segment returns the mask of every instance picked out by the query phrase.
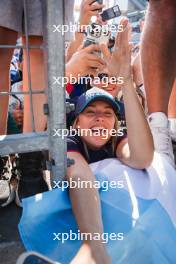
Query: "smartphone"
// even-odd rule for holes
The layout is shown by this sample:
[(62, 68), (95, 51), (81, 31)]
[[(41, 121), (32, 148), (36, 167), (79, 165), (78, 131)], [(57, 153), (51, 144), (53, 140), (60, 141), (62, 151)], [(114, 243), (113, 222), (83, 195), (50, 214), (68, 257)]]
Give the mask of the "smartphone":
[[(108, 28), (106, 27), (102, 27), (101, 25), (94, 23), (92, 23), (90, 28), (88, 29), (86, 38), (85, 38), (83, 46), (86, 47), (92, 44), (96, 44), (98, 45), (103, 44), (108, 45), (110, 34), (110, 32)], [(93, 53), (99, 56), (101, 56), (102, 55), (100, 51), (97, 51)]]
[(33, 251), (29, 252), (26, 252), (21, 255), (20, 256), (17, 261), (16, 264), (61, 264), (61, 263), (53, 261), (50, 259), (36, 252), (32, 252)]
[(120, 9), (118, 5), (117, 5), (113, 7), (105, 10), (101, 13), (101, 16), (103, 21), (107, 21), (116, 17), (118, 17), (122, 14), (121, 13)]

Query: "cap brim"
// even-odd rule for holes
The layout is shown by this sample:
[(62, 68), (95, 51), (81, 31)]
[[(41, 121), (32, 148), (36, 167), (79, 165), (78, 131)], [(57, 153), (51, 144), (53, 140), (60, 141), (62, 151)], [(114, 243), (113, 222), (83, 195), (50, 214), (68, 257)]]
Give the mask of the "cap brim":
[(77, 114), (78, 114), (82, 113), (85, 109), (86, 108), (92, 103), (96, 101), (100, 101), (99, 100), (106, 102), (110, 105), (111, 105), (113, 109), (116, 114), (119, 114), (120, 110), (120, 108), (117, 103), (107, 96), (103, 95), (96, 95), (95, 97), (90, 99), (90, 100), (86, 102), (83, 108), (81, 108)]

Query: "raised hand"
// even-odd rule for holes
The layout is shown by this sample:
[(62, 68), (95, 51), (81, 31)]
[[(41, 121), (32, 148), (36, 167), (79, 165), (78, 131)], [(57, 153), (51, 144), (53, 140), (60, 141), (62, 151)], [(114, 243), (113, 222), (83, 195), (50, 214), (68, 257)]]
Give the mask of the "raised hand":
[(131, 47), (129, 43), (129, 39), (130, 31), (131, 29), (127, 19), (122, 19), (120, 23), (123, 27), (123, 31), (118, 33), (115, 43), (114, 50), (111, 54), (107, 47), (108, 46), (106, 46), (102, 44), (101, 46), (101, 50), (103, 54), (105, 60), (107, 64), (108, 71), (111, 76), (118, 77), (123, 77), (124, 81), (124, 84), (129, 78), (130, 80), (132, 72), (131, 67)]
[(90, 21), (92, 16), (98, 16), (99, 12), (96, 10), (101, 9), (105, 6), (103, 4), (99, 4), (99, 3), (95, 1), (95, 2), (92, 0), (82, 0), (81, 6), (80, 9), (80, 18), (79, 20), (81, 25), (88, 25)]
[(68, 78), (69, 76), (67, 75), (71, 74), (76, 77), (77, 77), (79, 73), (79, 76), (85, 76), (90, 74), (91, 75), (95, 76), (97, 75), (97, 71), (101, 71), (105, 66), (106, 64), (104, 60), (93, 52), (100, 51), (100, 47), (97, 45), (91, 45), (87, 47), (79, 50), (75, 53), (73, 55), (66, 65), (66, 74)]

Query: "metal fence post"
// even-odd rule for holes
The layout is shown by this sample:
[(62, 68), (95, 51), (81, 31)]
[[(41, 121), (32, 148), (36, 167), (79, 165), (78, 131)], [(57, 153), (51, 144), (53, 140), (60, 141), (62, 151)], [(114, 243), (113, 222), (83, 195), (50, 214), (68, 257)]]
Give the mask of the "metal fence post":
[(66, 172), (66, 165), (67, 161), (66, 154), (66, 138), (62, 138), (58, 136), (54, 136), (54, 130), (62, 129), (66, 129), (66, 119), (65, 112), (66, 114), (65, 99), (65, 88), (61, 85), (54, 81), (54, 78), (63, 77), (64, 75), (65, 56), (64, 41), (64, 36), (58, 32), (54, 32), (54, 25), (60, 25), (64, 24), (64, 0), (49, 0), (51, 1), (46, 1), (47, 5), (46, 14), (47, 26), (46, 31), (46, 40), (47, 62), (48, 100), (49, 108), (48, 128), (49, 138), (49, 151), (51, 156), (52, 180), (51, 184), (53, 185), (53, 181), (63, 180)]

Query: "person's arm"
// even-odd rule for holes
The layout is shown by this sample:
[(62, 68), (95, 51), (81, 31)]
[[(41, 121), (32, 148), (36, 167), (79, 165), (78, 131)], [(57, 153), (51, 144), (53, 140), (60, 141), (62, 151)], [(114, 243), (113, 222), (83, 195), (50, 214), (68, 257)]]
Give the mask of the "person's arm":
[[(122, 23), (124, 27), (124, 31), (118, 34), (116, 41), (115, 46), (114, 52), (110, 58), (108, 57), (107, 63), (114, 76), (119, 77), (117, 76), (123, 77), (124, 82), (122, 86), (123, 98), (125, 105), (125, 111), (128, 139), (128, 143), (124, 140), (118, 145), (116, 153), (118, 158), (125, 164), (134, 168), (142, 169), (148, 167), (152, 161), (154, 152), (153, 140), (151, 132), (143, 110), (134, 87), (132, 76), (131, 61), (131, 48), (128, 41), (130, 28), (129, 27), (127, 20), (123, 20)], [(107, 58), (108, 52), (106, 49), (104, 53)], [(102, 48), (105, 49), (105, 47)]]
[(75, 36), (74, 40), (70, 43), (67, 50), (66, 61), (67, 62), (69, 61), (75, 52), (76, 52), (83, 42), (84, 38), (84, 33), (79, 32), (75, 32)]
[(79, 25), (77, 30), (75, 33), (75, 37), (73, 41), (70, 44), (67, 51), (66, 61), (68, 62), (71, 58), (72, 56), (78, 49), (81, 45), (84, 39), (84, 36), (83, 31), (85, 31), (90, 22), (92, 16), (98, 16), (99, 12), (98, 14), (97, 9), (101, 9), (105, 6), (91, 0), (82, 0), (82, 2), (80, 8), (80, 15), (79, 19), (78, 24)]
[(116, 154), (119, 159), (124, 163), (129, 166), (134, 168), (141, 169), (145, 168), (149, 166), (153, 158), (154, 149), (152, 135), (148, 124), (142, 107), (134, 87), (133, 82), (131, 78), (124, 83), (125, 87), (123, 87), (123, 98), (125, 105), (125, 112), (128, 138), (128, 142), (122, 142), (117, 148)]
[(70, 43), (67, 50), (66, 61), (67, 62), (69, 61), (75, 52), (77, 52), (77, 51), (82, 44), (84, 39), (84, 33), (79, 32), (75, 32), (74, 40)]
[[(101, 209), (100, 200), (97, 188), (90, 188), (88, 183), (88, 188), (70, 188), (69, 191), (72, 207), (79, 229), (83, 233), (89, 233), (93, 234), (96, 233), (103, 234), (103, 227), (101, 215)], [(67, 169), (67, 180), (70, 181), (71, 179), (76, 182), (81, 181), (91, 182), (93, 187), (95, 178), (88, 164), (81, 154), (76, 152), (68, 152), (67, 154), (68, 158), (73, 159), (75, 163)], [(91, 258), (97, 263), (102, 263), (106, 264), (110, 263), (108, 255), (107, 255), (105, 247), (102, 241), (97, 241), (91, 240), (93, 241), (84, 241), (83, 246), (80, 250), (74, 260), (80, 260), (79, 258), (83, 249), (85, 244), (90, 251)], [(75, 263), (83, 263), (79, 261)], [(86, 252), (84, 252), (85, 256), (86, 258)]]
[(142, 83), (143, 85), (143, 82), (142, 69), (140, 57), (140, 52), (138, 52), (138, 53), (132, 61), (132, 67), (133, 75), (133, 79), (136, 85), (137, 86), (141, 85)]

